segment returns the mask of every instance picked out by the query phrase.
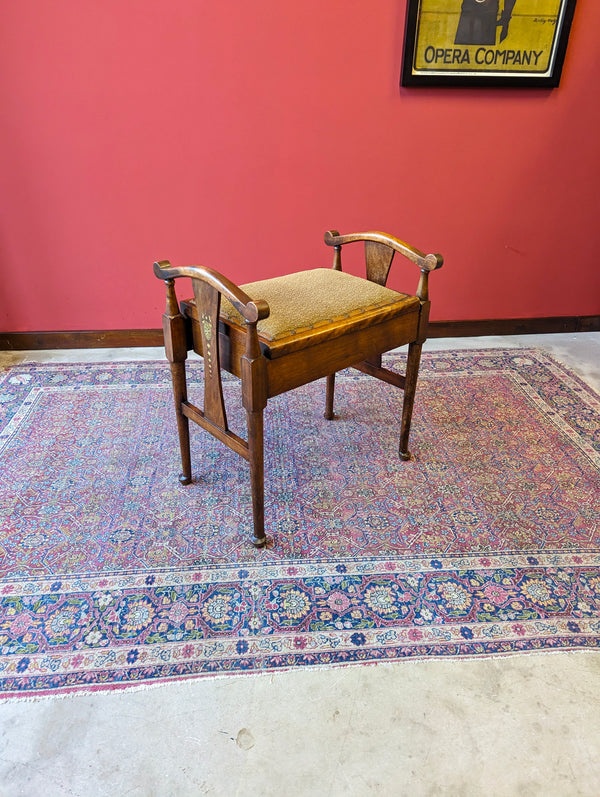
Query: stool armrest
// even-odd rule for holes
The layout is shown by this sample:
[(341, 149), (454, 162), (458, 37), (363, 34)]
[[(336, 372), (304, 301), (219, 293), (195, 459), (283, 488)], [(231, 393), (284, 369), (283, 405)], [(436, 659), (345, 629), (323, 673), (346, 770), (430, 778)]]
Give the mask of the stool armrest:
[(421, 270), (432, 271), (441, 268), (444, 258), (439, 254), (427, 254), (394, 237), (378, 231), (373, 231), (342, 235), (337, 230), (330, 230), (325, 233), (324, 239), (327, 246), (341, 246), (348, 243), (359, 242), (370, 242), (383, 244), (402, 254), (418, 266)]
[(202, 281), (210, 285), (226, 297), (236, 308), (246, 321), (253, 323), (269, 316), (270, 310), (268, 304), (263, 300), (253, 300), (240, 288), (223, 275), (212, 269), (201, 266), (192, 266), (172, 267), (168, 260), (154, 262), (154, 273), (157, 278), (167, 281), (180, 277), (188, 277)]

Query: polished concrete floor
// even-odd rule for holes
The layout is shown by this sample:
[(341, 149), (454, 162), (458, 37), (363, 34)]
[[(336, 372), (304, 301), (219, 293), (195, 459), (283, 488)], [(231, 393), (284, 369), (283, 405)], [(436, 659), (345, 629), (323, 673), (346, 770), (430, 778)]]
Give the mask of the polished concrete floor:
[[(480, 660), (404, 662), (383, 665), (196, 680), (141, 690), (0, 703), (0, 795), (164, 796), (179, 795), (325, 796), (398, 795), (494, 795), (543, 796), (600, 795), (600, 652), (531, 654)], [(511, 347), (540, 347), (562, 361), (600, 392), (600, 333), (431, 340), (428, 349)], [(72, 361), (163, 357), (159, 349), (0, 353), (0, 365), (26, 360)]]

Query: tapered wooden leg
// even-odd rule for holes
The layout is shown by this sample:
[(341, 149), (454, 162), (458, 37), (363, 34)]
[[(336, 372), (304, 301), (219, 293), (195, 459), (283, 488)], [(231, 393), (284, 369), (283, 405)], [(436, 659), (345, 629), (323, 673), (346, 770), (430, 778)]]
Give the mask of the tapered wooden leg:
[(247, 411), (248, 427), (248, 440), (252, 503), (254, 531), (252, 542), (255, 547), (260, 548), (267, 544), (267, 539), (265, 535), (264, 512), (264, 461), (263, 438), (263, 410), (258, 411)]
[(264, 468), (263, 437), (263, 412), (267, 404), (267, 378), (266, 361), (260, 350), (255, 321), (247, 320), (246, 324), (247, 332), (245, 352), (240, 361), (242, 384), (242, 402), (247, 414), (248, 438), (248, 450), (250, 469), (254, 532), (252, 542), (255, 547), (264, 547), (267, 542), (264, 519)]
[(336, 417), (333, 411), (335, 383), (335, 373), (326, 376), (326, 406), (324, 414), (324, 418), (328, 420), (332, 420)]
[(182, 413), (182, 402), (187, 402), (187, 389), (185, 363), (187, 356), (187, 340), (186, 321), (179, 309), (174, 286), (174, 279), (170, 278), (165, 281), (167, 291), (166, 296), (166, 308), (163, 317), (163, 328), (165, 348), (165, 353), (170, 364), (175, 409), (179, 438), (182, 463), (182, 473), (179, 477), (179, 481), (183, 484), (188, 484), (192, 481), (191, 468), (189, 429), (189, 421)]
[(180, 447), (182, 466), (182, 472), (179, 477), (179, 480), (182, 485), (186, 485), (192, 482), (191, 463), (189, 425), (188, 419), (183, 413), (181, 408), (182, 402), (187, 401), (187, 390), (185, 368), (185, 362), (171, 362), (170, 365), (172, 377), (174, 400)]
[(422, 345), (421, 343), (412, 343), (409, 345), (403, 405), (399, 449), (399, 455), (402, 460), (409, 460), (411, 456), (408, 450), (408, 442), (410, 431), (414, 400), (418, 376)]

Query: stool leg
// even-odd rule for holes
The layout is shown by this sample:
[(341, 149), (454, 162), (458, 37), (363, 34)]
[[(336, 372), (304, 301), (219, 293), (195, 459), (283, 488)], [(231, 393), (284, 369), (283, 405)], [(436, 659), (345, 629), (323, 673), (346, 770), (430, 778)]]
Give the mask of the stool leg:
[(252, 542), (255, 547), (259, 548), (264, 546), (267, 542), (264, 526), (264, 459), (263, 436), (263, 411), (251, 411), (247, 410), (248, 428), (248, 440), (252, 503), (254, 531)]
[(188, 484), (192, 481), (190, 452), (189, 423), (188, 418), (182, 413), (182, 403), (187, 401), (186, 365), (187, 351), (187, 335), (186, 320), (179, 310), (174, 284), (174, 278), (165, 281), (167, 291), (165, 312), (163, 316), (163, 330), (166, 356), (170, 364), (174, 400), (182, 463), (182, 474), (178, 477), (181, 484)]
[(170, 362), (175, 408), (178, 431), (182, 464), (182, 472), (178, 479), (182, 485), (186, 485), (192, 482), (189, 426), (189, 420), (183, 413), (181, 408), (182, 402), (187, 401), (187, 388), (186, 381), (185, 362)]
[(328, 420), (332, 420), (336, 417), (333, 410), (335, 383), (335, 373), (326, 376), (326, 406), (324, 414), (324, 418)]
[(406, 373), (400, 437), (399, 450), (399, 455), (402, 460), (409, 460), (411, 456), (408, 450), (408, 442), (410, 431), (414, 400), (418, 376), (422, 345), (421, 343), (411, 343), (409, 347)]

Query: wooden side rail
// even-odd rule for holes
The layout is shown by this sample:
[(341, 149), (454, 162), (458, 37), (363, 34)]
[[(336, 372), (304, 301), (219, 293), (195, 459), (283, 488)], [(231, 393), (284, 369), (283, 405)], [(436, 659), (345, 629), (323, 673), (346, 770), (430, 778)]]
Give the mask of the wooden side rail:
[(248, 461), (249, 457), (247, 441), (244, 440), (230, 430), (225, 430), (208, 420), (203, 412), (199, 408), (187, 401), (182, 403), (181, 408), (184, 416), (193, 421), (207, 431), (226, 445), (236, 453)]

